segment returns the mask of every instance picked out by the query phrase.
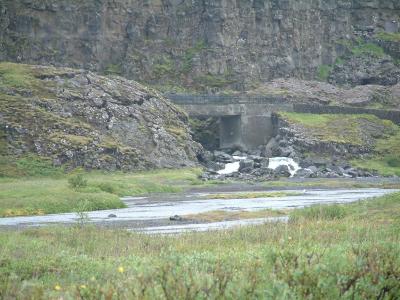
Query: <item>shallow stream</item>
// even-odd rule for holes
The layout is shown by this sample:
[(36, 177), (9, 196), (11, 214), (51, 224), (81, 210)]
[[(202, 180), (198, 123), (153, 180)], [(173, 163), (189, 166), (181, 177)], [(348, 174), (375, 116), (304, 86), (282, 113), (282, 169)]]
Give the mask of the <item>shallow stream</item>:
[[(251, 225), (274, 221), (285, 221), (286, 217), (280, 218), (253, 219), (208, 223), (187, 223), (181, 224), (176, 221), (169, 221), (169, 217), (176, 215), (182, 216), (193, 214), (204, 213), (217, 210), (226, 211), (253, 211), (267, 209), (290, 209), (299, 208), (315, 204), (346, 203), (383, 195), (396, 190), (371, 188), (369, 189), (336, 189), (302, 190), (284, 190), (285, 193), (295, 193), (295, 194), (282, 197), (264, 197), (248, 199), (238, 199), (234, 197), (239, 192), (230, 192), (228, 199), (213, 199), (213, 193), (190, 193), (154, 195), (146, 197), (126, 197), (122, 199), (128, 207), (123, 209), (96, 211), (87, 213), (88, 222), (103, 225), (112, 224), (117, 227), (122, 227), (132, 230), (150, 233), (172, 233), (186, 231), (201, 231), (217, 229), (224, 229), (236, 226)], [(72, 224), (80, 221), (76, 213), (58, 214), (39, 216), (16, 217), (0, 218), (0, 226), (12, 227), (31, 226), (40, 226), (54, 224)], [(112, 213), (117, 217), (109, 217)]]

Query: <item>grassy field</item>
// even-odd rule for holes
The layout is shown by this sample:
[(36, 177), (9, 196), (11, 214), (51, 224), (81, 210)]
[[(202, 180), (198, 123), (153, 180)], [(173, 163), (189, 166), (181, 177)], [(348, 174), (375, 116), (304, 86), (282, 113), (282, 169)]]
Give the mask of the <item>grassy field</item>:
[(115, 173), (87, 172), (66, 175), (64, 174), (54, 177), (1, 178), (0, 179), (0, 217), (9, 216), (32, 215), (90, 210), (98, 210), (124, 207), (124, 203), (120, 200), (120, 196), (131, 196), (151, 193), (178, 192), (189, 186), (203, 184), (198, 177), (201, 169), (185, 169), (181, 170), (163, 170), (132, 173), (113, 172)]
[(0, 231), (0, 299), (221, 299), (396, 299), (400, 294), (400, 192), (373, 200), (344, 205), (322, 206), (297, 211), (292, 215), (288, 224), (272, 224), (211, 233), (194, 233), (175, 236), (148, 236), (120, 230), (109, 230), (86, 226), (41, 228), (16, 231)]

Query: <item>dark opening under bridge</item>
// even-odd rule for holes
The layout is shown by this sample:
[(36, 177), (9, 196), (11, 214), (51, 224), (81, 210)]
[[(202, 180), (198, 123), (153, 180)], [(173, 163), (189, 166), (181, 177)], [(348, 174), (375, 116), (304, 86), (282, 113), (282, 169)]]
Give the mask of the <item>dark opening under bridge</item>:
[(384, 110), (342, 106), (337, 106), (310, 104), (298, 104), (288, 101), (284, 98), (279, 96), (233, 96), (210, 95), (169, 94), (165, 96), (173, 102), (181, 107), (191, 116), (198, 117), (205, 116), (216, 117), (220, 118), (220, 148), (230, 148), (239, 146), (245, 149), (253, 149), (268, 142), (273, 137), (276, 124), (274, 123), (273, 113), (281, 111), (305, 113), (326, 114), (371, 114), (383, 119), (388, 119), (400, 125), (400, 111), (394, 110)]

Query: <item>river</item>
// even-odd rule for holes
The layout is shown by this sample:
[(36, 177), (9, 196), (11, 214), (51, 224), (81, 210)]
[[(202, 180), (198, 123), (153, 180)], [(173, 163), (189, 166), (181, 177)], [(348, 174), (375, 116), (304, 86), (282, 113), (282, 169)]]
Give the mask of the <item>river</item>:
[[(290, 195), (282, 197), (266, 197), (247, 199), (238, 199), (234, 197), (239, 192), (230, 192), (228, 199), (213, 199), (213, 193), (194, 192), (175, 194), (162, 194), (145, 197), (125, 197), (121, 199), (126, 203), (127, 208), (89, 212), (86, 215), (88, 219), (87, 222), (105, 226), (122, 227), (127, 229), (149, 233), (169, 233), (187, 231), (201, 231), (217, 229), (224, 229), (237, 226), (260, 224), (266, 222), (283, 221), (287, 218), (274, 218), (239, 220), (209, 223), (181, 223), (174, 221), (170, 221), (169, 217), (176, 215), (182, 216), (193, 214), (204, 213), (217, 210), (226, 211), (253, 211), (267, 209), (295, 209), (316, 204), (347, 203), (384, 195), (396, 191), (389, 189), (369, 188), (367, 189), (319, 189), (307, 190), (301, 189), (283, 190)], [(0, 218), (0, 227), (14, 228), (49, 225), (54, 224), (73, 224), (80, 221), (76, 213), (57, 214), (38, 216), (14, 217)]]

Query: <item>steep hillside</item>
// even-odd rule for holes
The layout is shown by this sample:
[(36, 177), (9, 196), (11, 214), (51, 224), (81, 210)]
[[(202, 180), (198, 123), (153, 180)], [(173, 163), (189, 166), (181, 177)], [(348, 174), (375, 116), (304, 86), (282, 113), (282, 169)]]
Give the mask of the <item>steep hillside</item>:
[(82, 68), (108, 73), (117, 74), (155, 85), (168, 91), (185, 89), (204, 90), (230, 89), (241, 90), (254, 88), (260, 83), (276, 78), (289, 76), (307, 79), (318, 78), (338, 83), (365, 84), (396, 84), (399, 80), (400, 72), (398, 66), (400, 44), (398, 37), (400, 17), (400, 2), (396, 0), (343, 0), (339, 1), (325, 0), (217, 0), (213, 1), (187, 0), (180, 1), (164, 0), (84, 0), (2, 0), (0, 4), (0, 59), (39, 64), (51, 64)]
[(195, 165), (196, 153), (201, 147), (191, 139), (187, 125), (187, 116), (158, 93), (139, 84), (116, 76), (105, 77), (86, 71), (63, 68), (46, 67), (6, 63), (0, 63), (0, 153), (2, 157), (10, 157), (9, 161), (34, 154), (49, 161), (53, 164), (66, 166), (71, 168), (81, 166), (88, 169), (131, 170), (161, 167), (178, 167)]

